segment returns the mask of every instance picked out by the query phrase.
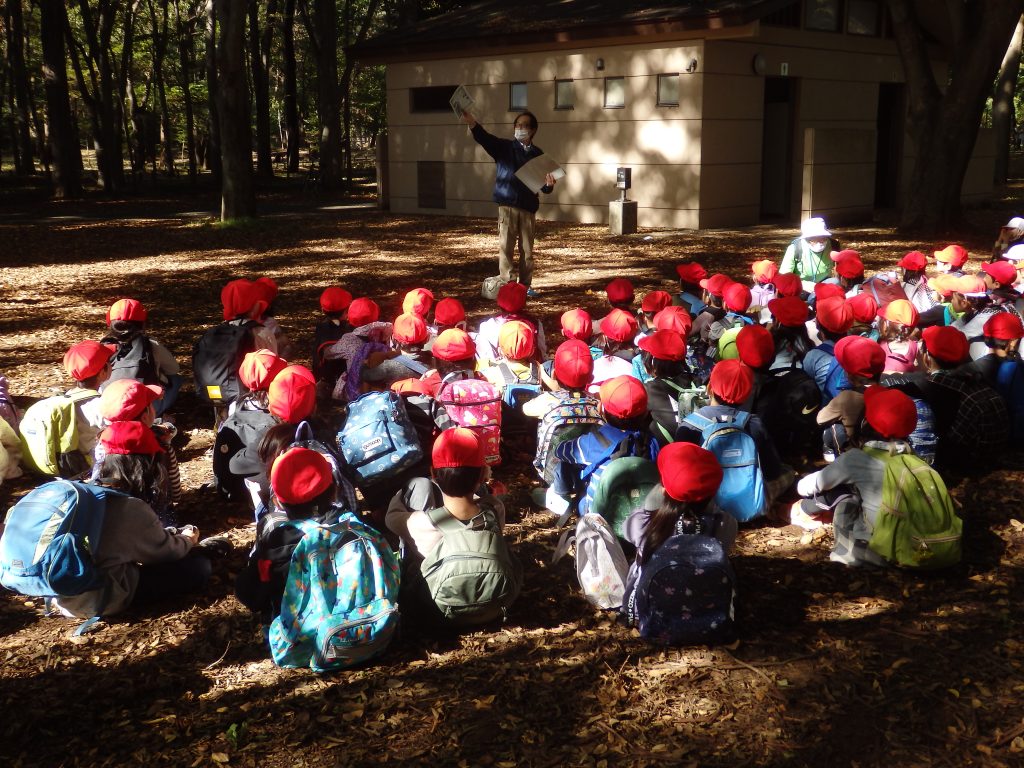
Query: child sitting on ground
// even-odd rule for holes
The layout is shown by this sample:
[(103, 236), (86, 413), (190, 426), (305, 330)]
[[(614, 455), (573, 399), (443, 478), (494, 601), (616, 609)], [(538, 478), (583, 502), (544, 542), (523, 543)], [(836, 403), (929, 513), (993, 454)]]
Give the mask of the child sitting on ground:
[(803, 359), (803, 367), (805, 372), (814, 379), (822, 394), (822, 405), (826, 404), (842, 390), (849, 388), (849, 383), (841, 367), (836, 360), (834, 350), (836, 343), (846, 335), (853, 323), (852, 310), (843, 296), (830, 296), (816, 301), (816, 332), (823, 340), (821, 344), (806, 353)]
[(547, 352), (543, 327), (539, 319), (525, 311), (529, 287), (517, 282), (508, 282), (499, 289), (496, 301), (499, 307), (499, 312), (481, 322), (475, 341), (477, 349), (477, 358), (481, 361), (492, 361), (500, 359), (499, 354), (498, 336), (502, 325), (511, 320), (521, 320), (532, 327), (536, 335), (536, 346), (541, 358), (545, 357)]
[(674, 331), (659, 330), (639, 341), (641, 351), (637, 358), (642, 364), (646, 377), (644, 384), (648, 397), (648, 406), (651, 417), (651, 431), (662, 447), (673, 441), (679, 421), (679, 396), (694, 386), (693, 377), (686, 363), (686, 345), (682, 336)]
[(598, 344), (603, 354), (594, 361), (593, 379), (590, 390), (593, 395), (603, 382), (620, 375), (630, 375), (632, 371), (632, 361), (636, 354), (636, 348), (633, 341), (638, 331), (638, 322), (632, 314), (616, 307), (603, 319)]
[(852, 442), (857, 441), (864, 408), (863, 403), (863, 390), (870, 385), (877, 384), (885, 362), (885, 352), (878, 343), (860, 336), (850, 336), (840, 339), (835, 346), (835, 358), (846, 373), (851, 388), (840, 392), (820, 409), (817, 415), (817, 423), (823, 427), (823, 451), (825, 460), (830, 463)]
[(914, 339), (910, 338), (918, 321), (918, 312), (908, 300), (896, 300), (881, 308), (878, 313), (879, 323), (879, 342), (886, 355), (884, 373), (908, 373), (917, 369), (918, 342)]
[(328, 361), (325, 356), (326, 349), (332, 346), (351, 330), (347, 314), (353, 298), (349, 292), (340, 286), (330, 286), (322, 292), (319, 302), (324, 317), (314, 328), (314, 347), (312, 357), (312, 369), (317, 382), (321, 399), (328, 399), (338, 379), (345, 370), (345, 360), (339, 357)]
[(135, 379), (143, 383), (158, 385), (164, 389), (164, 395), (154, 406), (158, 417), (173, 405), (183, 382), (178, 362), (165, 347), (145, 333), (145, 326), (148, 316), (147, 309), (135, 299), (119, 299), (108, 309), (106, 317), (109, 334), (101, 343), (116, 345), (117, 349), (111, 360), (110, 381), (126, 378)]
[(680, 304), (691, 316), (696, 317), (705, 309), (705, 302), (702, 297), (703, 290), (700, 282), (707, 277), (707, 271), (702, 265), (696, 262), (688, 262), (677, 265), (676, 269), (680, 284), (680, 292), (678, 296)]

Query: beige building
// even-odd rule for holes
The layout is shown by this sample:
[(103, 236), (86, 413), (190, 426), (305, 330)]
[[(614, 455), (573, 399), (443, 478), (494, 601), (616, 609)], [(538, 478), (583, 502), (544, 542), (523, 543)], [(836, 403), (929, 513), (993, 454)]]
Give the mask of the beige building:
[[(914, 152), (904, 137), (905, 94), (902, 67), (881, 0), (734, 1), (655, 3), (577, 1), (512, 3), (487, 1), (372, 40), (355, 51), (362, 61), (387, 64), (388, 135), (380, 167), (383, 199), (392, 211), (477, 216), (493, 216), (494, 164), (455, 117), (447, 101), (457, 85), (464, 85), (474, 100), (473, 114), (490, 132), (510, 138), (515, 114), (529, 108), (541, 124), (534, 142), (564, 167), (567, 175), (552, 195), (541, 195), (540, 217), (557, 221), (607, 223), (618, 167), (630, 167), (640, 227), (706, 228), (750, 225), (765, 221), (792, 222), (814, 214), (836, 223), (865, 220), (875, 208), (895, 207)], [(980, 200), (990, 195), (994, 152), (991, 135), (982, 130), (964, 186), (964, 200)]]

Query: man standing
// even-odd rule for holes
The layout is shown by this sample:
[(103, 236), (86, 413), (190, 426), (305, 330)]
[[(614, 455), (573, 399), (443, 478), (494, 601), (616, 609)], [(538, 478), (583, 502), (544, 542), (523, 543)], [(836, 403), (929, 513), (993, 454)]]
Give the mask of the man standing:
[[(535, 215), (539, 207), (539, 196), (515, 176), (516, 171), (528, 162), (544, 153), (532, 142), (538, 127), (537, 118), (529, 111), (518, 114), (514, 121), (514, 139), (501, 139), (487, 132), (470, 113), (463, 111), (462, 121), (470, 127), (474, 139), (496, 162), (496, 178), (493, 199), (498, 205), (499, 241), (499, 274), (503, 280), (510, 281), (512, 277), (514, 251), (517, 241), (519, 246), (518, 281), (527, 286), (529, 297), (538, 295), (530, 288), (533, 272), (533, 250)], [(548, 173), (541, 191), (548, 194), (554, 189), (555, 179)]]

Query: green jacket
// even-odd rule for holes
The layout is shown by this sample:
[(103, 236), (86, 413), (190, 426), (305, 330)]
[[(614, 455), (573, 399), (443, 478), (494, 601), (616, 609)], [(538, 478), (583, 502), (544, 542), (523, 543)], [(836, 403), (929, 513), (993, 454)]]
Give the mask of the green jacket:
[(832, 248), (831, 243), (827, 243), (825, 249), (819, 254), (813, 253), (808, 246), (807, 241), (802, 238), (798, 238), (790, 244), (785, 253), (779, 271), (781, 273), (796, 273), (803, 281), (820, 282), (831, 276), (833, 265), (830, 256)]

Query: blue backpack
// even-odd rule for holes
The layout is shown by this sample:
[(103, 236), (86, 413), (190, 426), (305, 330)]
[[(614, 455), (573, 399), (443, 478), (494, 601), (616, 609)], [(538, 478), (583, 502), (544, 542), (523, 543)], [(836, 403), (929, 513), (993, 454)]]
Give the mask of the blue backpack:
[(336, 437), (336, 443), (343, 457), (357, 478), (357, 484), (369, 485), (394, 476), (422, 459), (423, 454), (415, 428), (407, 413), (404, 400), (396, 393), (390, 390), (369, 392), (349, 402), (347, 419)]
[(0, 539), (0, 585), (26, 596), (70, 597), (101, 588), (107, 583), (104, 575), (94, 564), (92, 554), (98, 548), (102, 531), (107, 497), (124, 495), (109, 488), (64, 480), (54, 480), (34, 489), (9, 510), (3, 535)]
[(830, 364), (825, 377), (822, 391), (823, 397), (823, 404), (827, 404), (842, 391), (850, 389), (850, 383), (846, 373), (837, 360), (834, 353), (834, 346), (831, 342), (827, 342), (818, 348), (827, 348), (832, 357)]
[(529, 372), (524, 376), (516, 375), (506, 361), (501, 361), (496, 367), (501, 375), (503, 383), (502, 396), (503, 403), (514, 410), (543, 392), (540, 380), (540, 373), (539, 366), (531, 364)]
[(1018, 360), (1006, 360), (999, 366), (995, 387), (1006, 403), (1010, 418), (1010, 432), (1011, 444), (1015, 444), (1024, 438), (1024, 365)]
[(317, 672), (344, 669), (378, 656), (386, 649), (398, 626), (397, 600), (399, 584), (399, 561), (384, 537), (350, 513), (343, 513), (335, 525), (325, 526), (308, 519), (286, 522), (304, 534), (292, 553), (279, 616), (272, 623), (268, 634), (273, 661), (280, 667), (309, 667)]
[(680, 517), (674, 535), (667, 539), (641, 568), (635, 585), (624, 607), (627, 619), (632, 626), (636, 626), (644, 639), (660, 644), (676, 646), (726, 644), (734, 642), (736, 630), (734, 618), (735, 575), (722, 544), (715, 538), (702, 532), (685, 532), (685, 524)]
[(686, 416), (684, 422), (702, 431), (702, 447), (712, 452), (716, 457), (723, 470), (723, 480), (714, 499), (718, 507), (732, 515), (739, 522), (746, 522), (764, 514), (767, 506), (762, 472), (755, 442), (745, 430), (751, 415), (744, 411), (737, 411), (733, 417), (723, 416), (713, 420), (696, 413)]

